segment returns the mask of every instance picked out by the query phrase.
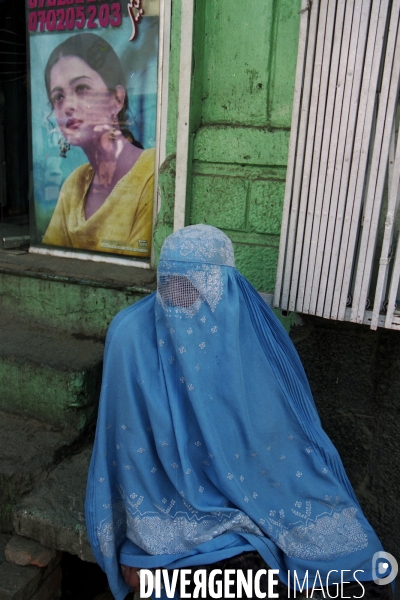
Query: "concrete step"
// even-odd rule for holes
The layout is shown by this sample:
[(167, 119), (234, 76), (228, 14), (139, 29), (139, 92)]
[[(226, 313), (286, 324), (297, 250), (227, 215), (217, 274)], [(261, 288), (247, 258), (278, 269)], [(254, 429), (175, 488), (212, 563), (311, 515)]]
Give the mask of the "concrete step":
[(78, 432), (82, 431), (93, 418), (96, 408), (101, 380), (101, 371), (103, 352), (103, 343), (95, 339), (86, 339), (47, 328), (27, 324), (18, 320), (11, 314), (2, 312), (0, 324), (0, 410), (41, 420), (49, 424), (53, 427)]
[(0, 532), (8, 533), (12, 531), (12, 512), (15, 505), (34, 489), (42, 484), (48, 475), (62, 459), (66, 455), (70, 453), (77, 443), (77, 432), (73, 433), (71, 429), (60, 431), (55, 431), (49, 426), (37, 420), (0, 412)]
[(88, 540), (84, 516), (84, 503), (88, 469), (93, 445), (89, 444), (79, 452), (65, 459), (51, 472), (44, 482), (23, 498), (13, 510), (14, 517), (13, 522), (16, 533), (34, 539), (44, 546), (79, 556), (84, 561), (95, 562)]
[(149, 269), (50, 256), (35, 255), (20, 250), (0, 251), (0, 315), (4, 312), (31, 323), (42, 324), (75, 334), (104, 337), (110, 322), (116, 313), (154, 291), (156, 284), (155, 272)]

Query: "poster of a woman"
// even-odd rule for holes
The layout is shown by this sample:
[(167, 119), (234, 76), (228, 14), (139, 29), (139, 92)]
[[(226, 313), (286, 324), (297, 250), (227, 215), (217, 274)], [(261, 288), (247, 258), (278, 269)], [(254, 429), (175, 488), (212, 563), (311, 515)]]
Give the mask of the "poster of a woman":
[[(131, 40), (132, 16), (121, 17), (119, 27), (87, 28), (80, 32), (46, 32), (47, 18), (41, 32), (39, 23), (36, 31), (30, 34), (32, 97), (32, 130), (34, 197), (37, 241), (46, 245), (120, 254), (145, 258), (150, 257), (154, 185), (158, 26), (158, 17), (142, 17), (136, 28), (137, 35)], [(117, 2), (109, 6), (114, 12)]]

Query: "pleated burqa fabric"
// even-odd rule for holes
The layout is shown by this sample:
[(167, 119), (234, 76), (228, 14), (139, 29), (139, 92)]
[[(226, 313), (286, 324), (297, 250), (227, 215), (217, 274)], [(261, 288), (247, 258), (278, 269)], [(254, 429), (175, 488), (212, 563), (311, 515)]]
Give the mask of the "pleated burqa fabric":
[(287, 572), (296, 570), (299, 580), (308, 572), (311, 581), (318, 570), (323, 582), (330, 570), (329, 583), (340, 582), (340, 570), (357, 571), (358, 580), (372, 580), (372, 555), (383, 548), (363, 514), (346, 475), (338, 453), (322, 429), (302, 365), (292, 343), (280, 323), (248, 281), (235, 268), (231, 241), (215, 227), (200, 225), (183, 228), (165, 240), (158, 268), (158, 291), (118, 314), (111, 324), (107, 337), (102, 390), (94, 451), (88, 481), (86, 507), (88, 533), (96, 559), (107, 574), (115, 599), (122, 600), (129, 591), (121, 576), (120, 564), (144, 568), (177, 568), (208, 564), (251, 550), (257, 550), (271, 568), (279, 569), (282, 582), (287, 583)]

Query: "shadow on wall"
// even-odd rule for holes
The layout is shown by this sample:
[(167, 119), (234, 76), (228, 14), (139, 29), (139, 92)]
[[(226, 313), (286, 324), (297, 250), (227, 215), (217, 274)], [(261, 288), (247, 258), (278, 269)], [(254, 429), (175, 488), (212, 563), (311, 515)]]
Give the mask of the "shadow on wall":
[[(292, 328), (291, 335), (306, 371), (323, 426), (341, 455), (345, 468), (366, 516), (375, 529), (386, 550), (400, 559), (400, 513), (397, 507), (400, 490), (400, 332), (385, 330), (372, 331), (367, 327), (349, 323), (337, 322), (302, 315), (303, 325)], [(400, 600), (399, 589), (396, 597)]]

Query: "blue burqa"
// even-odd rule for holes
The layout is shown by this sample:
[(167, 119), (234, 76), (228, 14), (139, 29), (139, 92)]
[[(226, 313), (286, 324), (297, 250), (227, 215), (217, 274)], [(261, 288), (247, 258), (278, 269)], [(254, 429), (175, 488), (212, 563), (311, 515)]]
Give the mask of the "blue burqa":
[(158, 291), (118, 314), (110, 326), (106, 344), (103, 381), (95, 444), (89, 474), (86, 503), (86, 523), (95, 558), (106, 573), (115, 599), (122, 600), (129, 590), (121, 575), (120, 564), (143, 568), (176, 568), (207, 564), (251, 550), (257, 550), (271, 568), (279, 569), (281, 581), (288, 583), (288, 571), (296, 570), (299, 580), (308, 572), (310, 581), (318, 569), (323, 582), (330, 570), (329, 583), (340, 582), (340, 569), (364, 571), (357, 574), (358, 580), (372, 580), (372, 555), (383, 548), (362, 512), (335, 448), (322, 429), (303, 368), (294, 347), (280, 323), (248, 281), (236, 270), (231, 242), (227, 236), (214, 227), (199, 225), (181, 229), (164, 242), (158, 269)]

